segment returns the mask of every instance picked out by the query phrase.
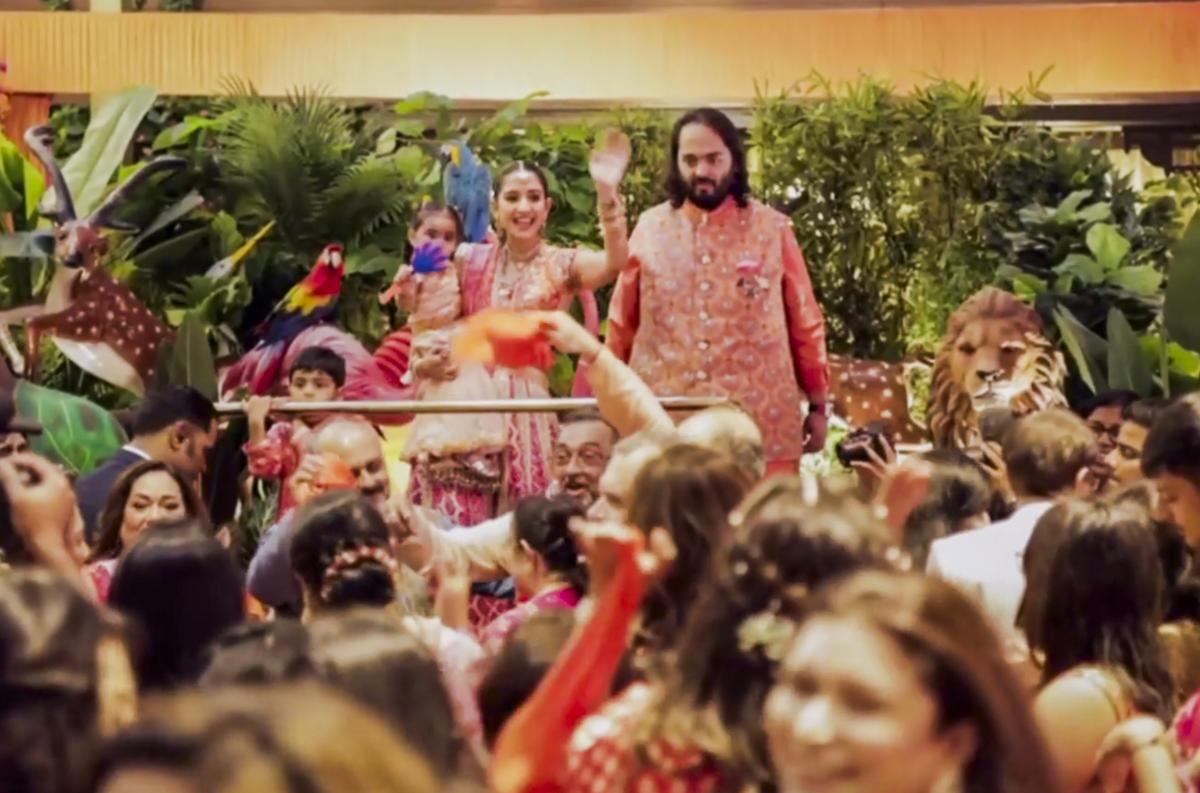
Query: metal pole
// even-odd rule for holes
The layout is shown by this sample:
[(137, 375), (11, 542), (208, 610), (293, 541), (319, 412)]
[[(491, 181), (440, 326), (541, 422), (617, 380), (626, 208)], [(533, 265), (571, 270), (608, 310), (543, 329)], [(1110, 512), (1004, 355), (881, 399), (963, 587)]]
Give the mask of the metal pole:
[[(437, 401), (394, 400), (386, 401), (283, 402), (272, 407), (272, 413), (318, 413), (335, 412), (360, 414), (447, 414), (504, 413), (559, 413), (599, 407), (595, 398), (548, 398), (540, 399)], [(729, 404), (729, 399), (722, 397), (659, 397), (658, 401), (664, 409), (694, 411)], [(216, 411), (224, 416), (244, 413), (246, 402), (222, 402), (215, 405)]]

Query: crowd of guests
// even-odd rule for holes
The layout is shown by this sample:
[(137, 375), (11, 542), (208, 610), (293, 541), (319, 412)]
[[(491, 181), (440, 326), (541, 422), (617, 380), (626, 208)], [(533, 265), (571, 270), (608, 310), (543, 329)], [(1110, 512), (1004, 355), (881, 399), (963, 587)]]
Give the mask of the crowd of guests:
[[(934, 450), (901, 458), (885, 445), (844, 475), (767, 477), (762, 432), (736, 404), (700, 411), (675, 424), (640, 381), (565, 314), (546, 314), (547, 334), (562, 351), (586, 357), (600, 410), (562, 415), (552, 452), (550, 486), (480, 525), (463, 527), (394, 489), (378, 431), (355, 415), (273, 418), (269, 399), (250, 403), (249, 476), (280, 480), (279, 513), (244, 570), (226, 532), (212, 526), (197, 488), (221, 426), (211, 403), (186, 387), (150, 393), (135, 411), (128, 446), (77, 482), (15, 440), (0, 468), (0, 792), (279, 791), (780, 791), (784, 793), (1178, 791), (1197, 787), (1200, 738), (1200, 594), (1192, 563), (1200, 540), (1200, 396), (1158, 401), (1106, 392), (1073, 413), (1057, 408), (1012, 419), (998, 444), (979, 450)], [(289, 374), (293, 401), (335, 399), (346, 375), (338, 356), (318, 348), (298, 357)]]

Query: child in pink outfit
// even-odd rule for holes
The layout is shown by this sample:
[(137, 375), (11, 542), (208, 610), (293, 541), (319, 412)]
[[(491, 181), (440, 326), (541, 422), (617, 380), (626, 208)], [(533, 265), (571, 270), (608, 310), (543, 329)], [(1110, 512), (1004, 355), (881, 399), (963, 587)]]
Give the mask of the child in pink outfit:
[[(270, 397), (254, 397), (249, 400), (246, 410), (251, 434), (245, 447), (251, 475), (260, 479), (280, 480), (283, 484), (277, 515), (281, 517), (295, 506), (295, 498), (287, 483), (297, 468), (313, 431), (330, 418), (339, 414), (325, 413), (302, 414), (290, 420), (275, 422), (268, 431), (266, 423), (273, 401)], [(323, 347), (311, 347), (302, 351), (289, 371), (288, 400), (295, 402), (339, 401), (345, 380), (345, 362), (337, 354)]]

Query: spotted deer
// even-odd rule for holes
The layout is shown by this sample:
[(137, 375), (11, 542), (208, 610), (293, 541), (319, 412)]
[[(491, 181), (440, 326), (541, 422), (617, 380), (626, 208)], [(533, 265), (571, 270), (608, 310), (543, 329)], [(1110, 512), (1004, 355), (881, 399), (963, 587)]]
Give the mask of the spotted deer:
[[(83, 220), (77, 217), (72, 196), (53, 154), (54, 131), (48, 125), (29, 129), (24, 140), (50, 176), (54, 191), (54, 205), (41, 213), (53, 221), (53, 272), (44, 302), (0, 311), (0, 347), (18, 374), (36, 381), (41, 338), (49, 336), (69, 359), (98, 378), (141, 395), (153, 380), (161, 347), (171, 339), (171, 330), (136, 298), (132, 291), (99, 266), (108, 244), (102, 232), (107, 229), (129, 233), (138, 229), (114, 216), (134, 190), (155, 174), (183, 167), (187, 161), (173, 157), (157, 157), (114, 190), (96, 210)], [(12, 336), (11, 326), (22, 323), (26, 326), (26, 351), (22, 354)]]
[(861, 428), (874, 421), (890, 421), (893, 431), (892, 442), (898, 444), (923, 444), (928, 442), (928, 430), (912, 418), (909, 396), (908, 375), (913, 368), (925, 366), (919, 363), (892, 363), (858, 359), (837, 355), (829, 355), (831, 398), (831, 414), (845, 422), (852, 428)]

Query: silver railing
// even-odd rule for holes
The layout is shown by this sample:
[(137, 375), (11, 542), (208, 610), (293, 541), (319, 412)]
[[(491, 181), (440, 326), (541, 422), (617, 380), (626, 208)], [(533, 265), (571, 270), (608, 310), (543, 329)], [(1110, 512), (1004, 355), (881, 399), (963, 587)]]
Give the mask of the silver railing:
[[(282, 402), (272, 407), (272, 413), (315, 413), (338, 412), (362, 414), (450, 414), (503, 413), (560, 413), (599, 407), (595, 398), (545, 398), (539, 399), (428, 401), (408, 400), (302, 402)], [(659, 397), (658, 401), (664, 409), (694, 411), (729, 404), (729, 400), (723, 397)], [(246, 402), (217, 402), (215, 409), (220, 415), (235, 415), (245, 412)]]

